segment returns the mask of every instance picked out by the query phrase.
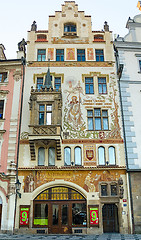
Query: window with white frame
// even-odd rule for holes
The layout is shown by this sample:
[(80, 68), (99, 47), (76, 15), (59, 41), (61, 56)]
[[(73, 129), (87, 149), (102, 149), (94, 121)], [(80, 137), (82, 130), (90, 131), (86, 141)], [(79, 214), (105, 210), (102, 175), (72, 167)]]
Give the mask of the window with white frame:
[(44, 147), (40, 147), (39, 149), (38, 147), (38, 166), (44, 166), (45, 164), (45, 151)]
[(71, 164), (71, 148), (69, 147), (65, 147), (64, 150), (64, 163), (66, 166), (70, 166)]
[(51, 125), (52, 119), (52, 105), (42, 104), (40, 104), (39, 107), (39, 125)]
[(106, 163), (105, 158), (105, 148), (101, 146), (98, 148), (98, 155), (99, 165), (105, 165), (105, 161)]
[(115, 165), (116, 163), (115, 151), (115, 147), (111, 146), (108, 148), (109, 158), (109, 165)]
[(55, 148), (53, 147), (49, 147), (48, 152), (48, 165), (51, 166), (55, 166)]
[(82, 163), (81, 149), (81, 147), (75, 147), (74, 151), (75, 159), (75, 165), (81, 165)]

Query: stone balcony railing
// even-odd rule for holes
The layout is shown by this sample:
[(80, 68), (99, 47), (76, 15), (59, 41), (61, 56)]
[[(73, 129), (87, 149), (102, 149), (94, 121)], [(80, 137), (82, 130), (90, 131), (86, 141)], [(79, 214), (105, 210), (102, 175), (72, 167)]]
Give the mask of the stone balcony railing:
[(61, 136), (61, 126), (55, 125), (29, 125), (29, 133), (30, 135), (39, 136), (39, 135), (44, 136), (42, 135), (51, 136)]

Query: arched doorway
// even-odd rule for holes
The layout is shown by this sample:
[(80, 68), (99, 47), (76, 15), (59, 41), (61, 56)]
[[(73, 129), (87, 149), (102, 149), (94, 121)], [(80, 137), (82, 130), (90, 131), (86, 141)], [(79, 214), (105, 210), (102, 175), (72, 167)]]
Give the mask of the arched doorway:
[(118, 209), (116, 205), (114, 204), (104, 204), (103, 208), (102, 208), (103, 224), (103, 231), (104, 233), (113, 232), (119, 232), (118, 216)]
[(72, 231), (72, 227), (86, 227), (87, 212), (86, 209), (86, 200), (83, 196), (82, 194), (71, 188), (60, 186), (56, 187), (53, 187), (46, 190), (45, 190), (36, 197), (33, 202), (33, 227), (42, 228), (48, 228), (48, 233), (71, 233)]

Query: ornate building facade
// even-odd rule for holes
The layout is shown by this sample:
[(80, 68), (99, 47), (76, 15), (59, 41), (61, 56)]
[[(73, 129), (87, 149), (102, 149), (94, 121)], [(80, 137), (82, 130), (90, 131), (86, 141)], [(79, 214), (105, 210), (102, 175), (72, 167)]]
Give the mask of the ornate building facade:
[(133, 19), (129, 18), (126, 26), (129, 31), (127, 35), (123, 38), (119, 37), (114, 41), (115, 48), (118, 67), (119, 83), (121, 94), (122, 108), (124, 124), (125, 146), (126, 152), (127, 171), (128, 173), (129, 185), (130, 199), (131, 211), (132, 233), (141, 233), (141, 187), (139, 183), (141, 176), (141, 154), (140, 149), (141, 145), (141, 141), (140, 130), (141, 132), (140, 119), (141, 115), (140, 110), (140, 104), (141, 98), (140, 94), (141, 82), (140, 78), (141, 70), (141, 15), (136, 15)]
[(4, 46), (0, 43), (0, 230), (5, 232), (6, 231), (13, 232), (14, 224), (15, 211), (16, 191), (16, 185), (17, 179), (16, 175), (17, 171), (16, 170), (18, 155), (17, 151), (18, 147), (19, 127), (19, 121), (21, 106), (21, 92), (23, 81), (23, 71), (22, 60), (18, 59), (7, 60), (5, 56), (4, 50), (5, 50)]
[(25, 231), (35, 233), (94, 233), (113, 232), (128, 233), (128, 203), (125, 160), (119, 97), (115, 68), (115, 62), (112, 38), (112, 33), (105, 21), (103, 31), (92, 31), (91, 24), (91, 17), (86, 15), (83, 11), (78, 11), (78, 5), (73, 1), (66, 1), (62, 7), (62, 11), (56, 11), (54, 16), (49, 16), (48, 30), (37, 30), (36, 21), (32, 24), (31, 29), (28, 33), (27, 46), (27, 59), (21, 132), (18, 176), (22, 185), (21, 192), (21, 200), (18, 197), (15, 228), (18, 231)]

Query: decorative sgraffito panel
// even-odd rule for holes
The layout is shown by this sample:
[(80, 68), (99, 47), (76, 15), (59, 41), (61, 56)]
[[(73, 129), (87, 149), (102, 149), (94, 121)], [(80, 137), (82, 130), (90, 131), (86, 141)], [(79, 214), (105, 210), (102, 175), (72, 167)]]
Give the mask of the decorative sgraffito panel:
[(67, 48), (66, 51), (66, 60), (75, 60), (75, 48)]
[(31, 192), (35, 190), (38, 187), (49, 182), (54, 181), (58, 179), (74, 183), (80, 186), (86, 190), (88, 192), (99, 192), (99, 182), (104, 181), (108, 182), (111, 181), (117, 181), (121, 178), (121, 174), (125, 174), (125, 170), (117, 170), (117, 168), (114, 172), (114, 170), (97, 170), (93, 171), (85, 170), (86, 171), (80, 170), (76, 170), (75, 172), (70, 170), (66, 170), (60, 171), (62, 170), (52, 171), (47, 170), (45, 171), (41, 170), (33, 173), (34, 172), (26, 171), (19, 171), (19, 176), (23, 176), (24, 174), (24, 192)]
[(88, 48), (87, 51), (87, 59), (90, 60), (94, 60), (94, 57), (93, 48)]
[(84, 166), (95, 166), (97, 165), (96, 160), (96, 145), (84, 145)]
[[(119, 104), (117, 100), (117, 86), (114, 73), (110, 75), (110, 80), (108, 88), (108, 94), (97, 94), (99, 95), (93, 94), (89, 95), (85, 94), (83, 83), (80, 83), (80, 80), (74, 87), (74, 83), (69, 82), (69, 89), (64, 90), (66, 97), (64, 106), (63, 127), (63, 131), (68, 133), (68, 138), (79, 139), (85, 138), (94, 139), (122, 139), (121, 134), (121, 128), (119, 122)], [(88, 130), (87, 121), (87, 110), (97, 108), (108, 111), (108, 116), (109, 128), (103, 131), (103, 129), (99, 130), (94, 129), (91, 131)], [(102, 122), (102, 116), (101, 119)]]

